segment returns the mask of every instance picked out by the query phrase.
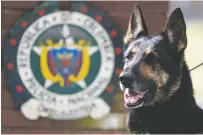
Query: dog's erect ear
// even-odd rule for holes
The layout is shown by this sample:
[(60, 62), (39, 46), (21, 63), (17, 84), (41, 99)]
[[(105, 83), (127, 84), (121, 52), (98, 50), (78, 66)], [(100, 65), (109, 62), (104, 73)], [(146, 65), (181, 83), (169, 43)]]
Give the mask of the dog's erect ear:
[(170, 44), (176, 45), (178, 46), (173, 46), (178, 49), (178, 51), (185, 49), (187, 44), (186, 29), (186, 27), (184, 19), (183, 14), (180, 8), (178, 8), (174, 10), (171, 14), (168, 20), (164, 29), (164, 32), (167, 36)]
[(135, 4), (132, 11), (129, 22), (127, 33), (125, 37), (124, 38), (124, 43), (127, 44), (134, 38), (136, 38), (140, 35), (142, 34), (146, 34), (148, 33), (146, 25), (143, 17), (142, 12), (140, 8), (137, 4)]

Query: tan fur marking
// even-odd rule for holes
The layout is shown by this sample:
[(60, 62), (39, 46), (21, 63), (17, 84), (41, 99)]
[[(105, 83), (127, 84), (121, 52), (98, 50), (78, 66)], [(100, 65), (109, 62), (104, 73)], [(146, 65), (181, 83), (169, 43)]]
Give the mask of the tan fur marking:
[(182, 43), (183, 44), (179, 45), (179, 50), (183, 49), (184, 47), (185, 49), (185, 45)]
[(141, 64), (141, 65), (140, 69), (144, 76), (153, 80), (154, 80), (154, 81), (157, 85), (158, 88), (160, 88), (166, 83), (168, 79), (168, 75), (162, 70), (156, 73), (156, 71), (153, 71), (151, 67), (145, 64)]
[(160, 84), (158, 84), (158, 88), (161, 88), (163, 86)]
[(149, 77), (150, 73), (150, 69), (149, 66), (148, 66), (145, 64), (141, 64), (141, 68), (140, 66), (142, 72), (145, 77)]
[(179, 51), (185, 48), (185, 45), (183, 43), (178, 46), (178, 51)]
[(125, 45), (129, 44), (131, 41), (132, 40), (132, 36), (130, 35), (126, 35), (123, 40)]
[(145, 54), (149, 54), (153, 52), (152, 51), (151, 49), (147, 49), (145, 52)]
[(135, 54), (136, 52), (136, 46), (133, 46), (131, 50), (131, 52)]
[(165, 85), (168, 79), (168, 76), (163, 70), (159, 72), (159, 75), (160, 77), (158, 81), (158, 88), (160, 88), (164, 85)]

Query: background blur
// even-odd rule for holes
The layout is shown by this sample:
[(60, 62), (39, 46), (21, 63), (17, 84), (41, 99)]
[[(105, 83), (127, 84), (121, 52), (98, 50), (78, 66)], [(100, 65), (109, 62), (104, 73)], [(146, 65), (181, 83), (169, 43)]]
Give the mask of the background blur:
[[(119, 91), (115, 97), (111, 112), (108, 116), (100, 120), (93, 120), (90, 118), (86, 118), (78, 120), (60, 121), (52, 120), (41, 118), (36, 121), (31, 121), (24, 118), (20, 111), (16, 109), (14, 105), (6, 85), (4, 75), (2, 70), (1, 80), (2, 79), (1, 93), (2, 95), (2, 103), (1, 107), (2, 111), (2, 133), (17, 133), (19, 134), (24, 133), (28, 134), (29, 133), (76, 133), (80, 134), (83, 133), (127, 133), (125, 126), (125, 122), (127, 113), (127, 109), (123, 105), (123, 93)], [(188, 62), (190, 69), (199, 64), (203, 61), (203, 52), (202, 54), (203, 46), (203, 16), (202, 12), (203, 2), (195, 2), (191, 1), (185, 2), (173, 2), (175, 1), (167, 2), (168, 1), (143, 2), (139, 1), (138, 3), (142, 9), (146, 23), (147, 23), (149, 31), (153, 34), (160, 32), (163, 28), (165, 24), (168, 14), (175, 8), (180, 6), (183, 11), (187, 26), (188, 46), (186, 50), (186, 59)], [(9, 30), (13, 23), (19, 19), (26, 11), (31, 10), (40, 2), (35, 1), (25, 2), (27, 1), (19, 2), (10, 2), (3, 1), (1, 9), (2, 22), (1, 37), (1, 47), (3, 47), (4, 41), (7, 37)], [(102, 11), (107, 13), (115, 22), (120, 28), (124, 34), (127, 29), (128, 22), (129, 18), (132, 8), (134, 1), (127, 2), (121, 1), (117, 2), (104, 1), (102, 2), (90, 2), (94, 6)], [(191, 72), (197, 101), (203, 107), (203, 83), (202, 85), (203, 65)], [(61, 2), (62, 9), (66, 9), (70, 6), (70, 2)]]

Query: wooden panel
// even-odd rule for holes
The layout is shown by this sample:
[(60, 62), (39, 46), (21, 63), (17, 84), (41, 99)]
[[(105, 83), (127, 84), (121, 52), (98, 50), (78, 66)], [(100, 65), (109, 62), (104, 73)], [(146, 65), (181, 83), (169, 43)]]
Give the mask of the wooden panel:
[(166, 1), (140, 1), (138, 2), (137, 2), (142, 10), (142, 12), (145, 12), (153, 14), (161, 14), (166, 15), (168, 11), (168, 2)]
[(3, 70), (2, 72), (1, 70), (1, 88), (7, 87), (6, 86), (6, 80), (4, 74)]
[(13, 9), (30, 9), (34, 7), (38, 4), (39, 4), (39, 1), (4, 1), (0, 3), (2, 4), (2, 6), (1, 4), (2, 8)]
[(40, 128), (50, 128), (52, 123), (52, 121), (47, 119), (40, 119), (36, 121), (31, 121), (27, 119), (22, 115), (20, 111), (15, 109), (16, 110), (10, 109), (2, 109), (1, 114), (2, 112), (2, 125), (5, 127), (23, 127), (27, 128), (25, 127)]
[[(112, 17), (113, 20), (118, 23), (119, 27), (120, 25), (122, 29), (125, 30), (127, 27), (128, 22), (133, 3), (132, 1), (128, 2), (117, 2), (113, 1), (106, 3), (108, 2), (102, 2), (96, 1), (98, 2), (93, 1), (95, 2), (91, 2), (94, 6), (100, 9), (105, 12), (107, 12), (110, 17)], [(167, 6), (166, 2), (138, 2), (140, 5), (143, 11), (145, 18), (147, 18), (146, 20), (154, 21), (155, 19), (158, 23), (159, 21), (159, 19), (164, 20), (166, 19)], [(20, 10), (9, 10), (5, 9), (7, 10), (3, 10), (3, 14), (4, 14), (6, 15), (6, 18), (3, 16), (2, 20), (4, 20), (2, 24), (3, 29), (9, 29), (13, 23), (14, 22), (19, 19), (20, 16), (22, 16), (24, 11)], [(65, 10), (66, 7), (65, 4), (68, 7), (70, 3), (66, 3), (60, 5), (64, 5), (62, 6)], [(148, 15), (151, 18), (149, 19), (148, 20)], [(158, 18), (153, 18), (154, 16)], [(160, 26), (155, 27), (156, 28)], [(155, 8), (158, 7), (160, 8)], [(6, 22), (8, 23), (3, 23)]]
[(167, 1), (140, 1), (136, 2), (132, 1), (110, 1), (106, 2), (100, 1), (92, 1), (91, 3), (97, 8), (98, 8), (106, 12), (117, 13), (123, 13), (121, 14), (129, 13), (133, 10), (132, 9), (134, 3), (138, 3), (142, 10), (142, 11), (152, 13), (152, 14), (156, 13), (160, 14), (161, 13), (167, 13), (168, 9)]
[(19, 129), (8, 129), (2, 128), (2, 134), (51, 134), (49, 133), (54, 134), (126, 134), (129, 132), (117, 130), (104, 130), (106, 131), (102, 130), (75, 130), (59, 129), (21, 129), (23, 128)]
[(4, 45), (5, 41), (6, 40), (8, 35), (8, 31), (4, 30), (2, 30), (1, 33), (1, 49)]
[[(110, 1), (106, 2), (102, 1), (91, 1), (91, 2), (94, 6), (103, 10), (103, 11), (110, 12), (130, 12), (132, 9), (132, 7), (135, 2), (131, 1)], [(138, 3), (142, 9), (148, 12), (153, 13), (161, 13), (159, 12), (166, 13), (168, 10), (168, 6), (167, 1), (139, 1), (135, 3)], [(2, 4), (2, 8), (13, 9), (31, 9), (33, 8), (41, 2), (37, 1), (3, 1)], [(63, 7), (65, 7), (67, 3), (62, 3)]]
[(17, 127), (19, 128), (23, 127), (42, 128), (49, 128), (53, 127), (56, 129), (65, 129), (69, 130), (86, 129), (95, 129), (110, 130), (114, 129), (115, 130), (124, 130), (125, 132), (125, 120), (127, 116), (127, 114), (125, 113), (112, 113), (105, 117), (99, 120), (95, 120), (89, 117), (83, 119), (77, 120), (61, 120), (63, 121), (56, 120), (52, 120), (41, 118), (40, 119), (35, 121), (31, 121), (27, 119), (23, 116), (19, 110), (7, 109), (3, 109), (2, 112), (2, 125), (5, 127)]
[(125, 130), (125, 121), (127, 114), (128, 113), (112, 113), (107, 116), (101, 119), (97, 120), (95, 120), (89, 117), (82, 119), (78, 120), (60, 121), (55, 121), (53, 122), (53, 126), (56, 128), (75, 129), (103, 129), (107, 130), (114, 129)]
[[(154, 14), (156, 15), (144, 13), (144, 18), (148, 28), (149, 32), (153, 34), (160, 32), (163, 28), (165, 24), (166, 20), (166, 16), (159, 14)], [(111, 17), (112, 17), (112, 18), (116, 23), (123, 31), (125, 33), (127, 31), (129, 18), (129, 14), (124, 15), (124, 14), (121, 16), (113, 14)]]
[(3, 108), (7, 108), (14, 109), (15, 107), (15, 106), (12, 99), (11, 98), (11, 94), (10, 94), (8, 89), (4, 87), (5, 88), (1, 88), (1, 95), (2, 93), (1, 100), (1, 107)]
[(129, 110), (125, 107), (124, 106), (124, 96), (122, 91), (120, 90), (114, 98), (114, 99), (111, 110), (112, 113), (118, 112), (123, 113), (127, 113), (128, 111)]
[(24, 13), (24, 11), (22, 10), (10, 10), (6, 9), (2, 11), (5, 15), (4, 15), (2, 19), (4, 23), (5, 22), (7, 22), (2, 24), (2, 29), (6, 30), (10, 29), (12, 25), (16, 23), (16, 22)]
[(2, 128), (2, 134), (51, 134), (49, 133), (54, 134), (63, 134), (67, 131), (62, 130), (50, 129), (28, 129), (20, 128), (16, 129), (6, 128)]

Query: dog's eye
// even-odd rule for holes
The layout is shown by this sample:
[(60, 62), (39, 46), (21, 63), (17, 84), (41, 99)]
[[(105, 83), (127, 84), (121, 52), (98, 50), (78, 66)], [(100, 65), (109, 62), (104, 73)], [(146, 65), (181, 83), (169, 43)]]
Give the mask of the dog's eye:
[(132, 60), (133, 58), (133, 53), (131, 51), (126, 57), (127, 60)]
[(145, 63), (149, 65), (153, 62), (154, 58), (153, 54), (149, 54), (145, 56), (144, 59)]
[(152, 69), (156, 70), (155, 69), (158, 71), (162, 70), (161, 69), (161, 65), (160, 64), (162, 63), (158, 57), (158, 56), (152, 53), (148, 55), (147, 55), (144, 60), (146, 64), (150, 65), (152, 68)]

